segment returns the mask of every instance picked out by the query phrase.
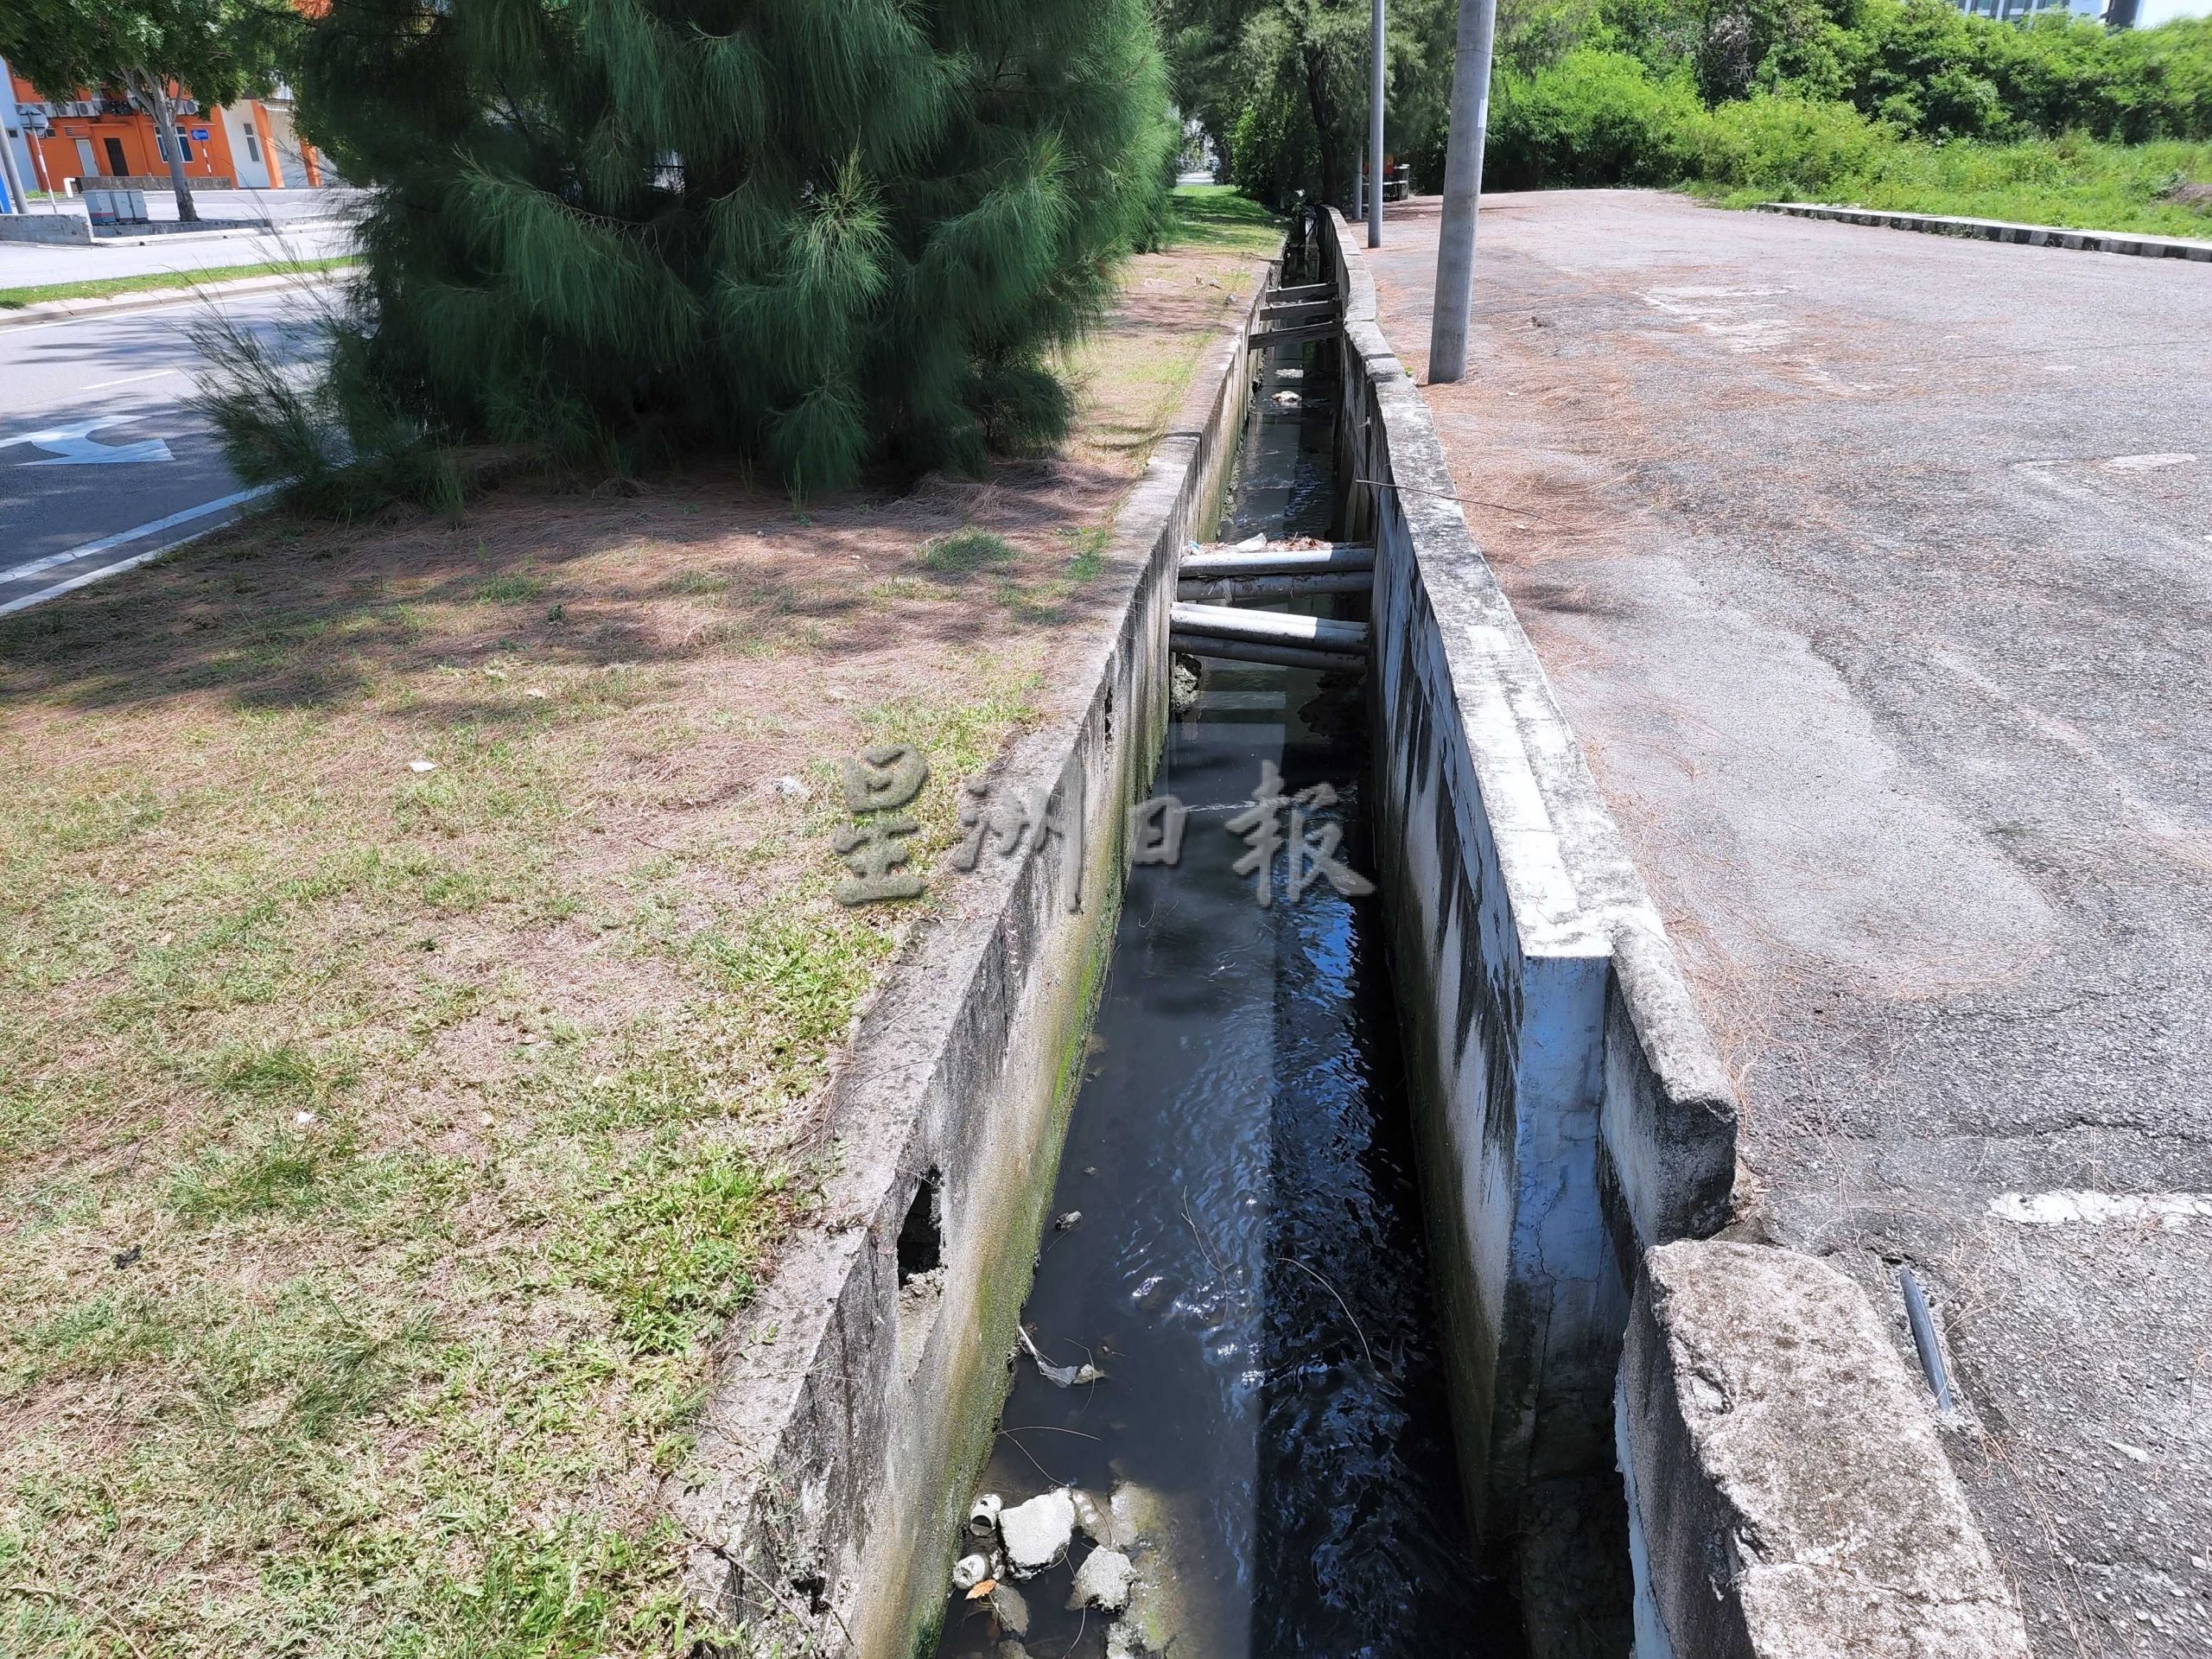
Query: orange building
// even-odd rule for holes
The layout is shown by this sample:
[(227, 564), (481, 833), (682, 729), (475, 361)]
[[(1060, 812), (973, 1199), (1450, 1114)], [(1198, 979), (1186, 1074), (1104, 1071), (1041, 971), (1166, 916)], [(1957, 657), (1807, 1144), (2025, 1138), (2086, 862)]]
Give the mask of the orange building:
[[(112, 184), (164, 191), (171, 187), (169, 164), (153, 118), (122, 97), (80, 89), (67, 99), (48, 99), (19, 75), (13, 75), (13, 90), (23, 115), (39, 189), (60, 191), (73, 179), (79, 188)], [(188, 181), (213, 188), (284, 188), (321, 185), (319, 162), (312, 149), (293, 140), (289, 95), (281, 92), (270, 100), (247, 99), (231, 108), (204, 110), (180, 87), (171, 86), (172, 115)]]

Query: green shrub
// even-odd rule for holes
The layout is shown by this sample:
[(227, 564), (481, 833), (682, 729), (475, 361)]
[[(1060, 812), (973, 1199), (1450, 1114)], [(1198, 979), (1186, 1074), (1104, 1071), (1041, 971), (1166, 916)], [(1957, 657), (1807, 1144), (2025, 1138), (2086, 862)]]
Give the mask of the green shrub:
[(1695, 132), (1703, 111), (1686, 78), (1655, 80), (1642, 61), (1624, 53), (1585, 49), (1573, 52), (1525, 80), (1508, 79), (1493, 99), (1485, 181), (1505, 188), (1673, 183), (1685, 176), (1694, 154)]
[(1700, 181), (1729, 190), (1745, 189), (1771, 196), (1818, 196), (1846, 181), (1872, 173), (1897, 144), (1892, 131), (1846, 104), (1810, 100), (1785, 95), (1760, 94), (1714, 109), (1698, 124), (1694, 169)]

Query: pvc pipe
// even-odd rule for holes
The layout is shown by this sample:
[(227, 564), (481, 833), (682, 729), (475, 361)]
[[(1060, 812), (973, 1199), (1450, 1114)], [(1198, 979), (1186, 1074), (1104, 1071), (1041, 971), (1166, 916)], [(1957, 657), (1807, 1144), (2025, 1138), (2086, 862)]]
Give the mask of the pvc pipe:
[(1950, 1413), (1955, 1408), (1949, 1380), (1927, 1302), (1914, 1273), (1908, 1268), (1901, 1271), (1901, 1282), (1909, 1320), (1916, 1351), (1940, 1413)]

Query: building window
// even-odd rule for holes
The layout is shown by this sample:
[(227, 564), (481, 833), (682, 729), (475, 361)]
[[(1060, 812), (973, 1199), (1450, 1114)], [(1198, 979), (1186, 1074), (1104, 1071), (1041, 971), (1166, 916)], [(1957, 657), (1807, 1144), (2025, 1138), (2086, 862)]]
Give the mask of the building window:
[(245, 134), (245, 146), (248, 158), (257, 165), (262, 160), (259, 144), (256, 134), (249, 129)]

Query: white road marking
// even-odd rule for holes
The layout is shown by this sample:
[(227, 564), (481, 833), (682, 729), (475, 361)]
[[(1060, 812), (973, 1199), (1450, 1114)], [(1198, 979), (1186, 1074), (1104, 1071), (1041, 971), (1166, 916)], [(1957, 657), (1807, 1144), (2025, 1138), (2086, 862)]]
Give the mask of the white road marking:
[(2062, 1190), (2033, 1194), (2008, 1192), (1990, 1202), (1989, 1212), (1997, 1217), (2028, 1225), (2055, 1226), (2077, 1223), (2097, 1224), (2115, 1221), (2137, 1222), (2156, 1220), (2170, 1229), (2194, 1218), (2212, 1218), (2212, 1193), (2182, 1192), (2124, 1195), (2083, 1190)]
[(196, 531), (163, 545), (0, 605), (0, 616), (4, 616), (145, 563), (196, 539), (200, 533)]
[(0, 572), (0, 583), (21, 580), (73, 561), (92, 556), (142, 537), (270, 494), (276, 486), (264, 486), (233, 493), (59, 553), (45, 556)]
[(160, 371), (127, 376), (88, 385), (80, 390), (86, 391), (99, 390), (184, 373), (183, 370), (171, 368)]
[(135, 415), (100, 418), (0, 440), (0, 449), (21, 444), (54, 452), (48, 459), (26, 463), (30, 466), (56, 466), (170, 462), (176, 459), (163, 439), (156, 437), (129, 444), (110, 446), (92, 442), (90, 435), (101, 429), (143, 418)]
[(2197, 458), (2194, 453), (2172, 452), (2125, 455), (2110, 458), (2101, 463), (2103, 470), (2113, 472), (2139, 472), (2194, 462)]

